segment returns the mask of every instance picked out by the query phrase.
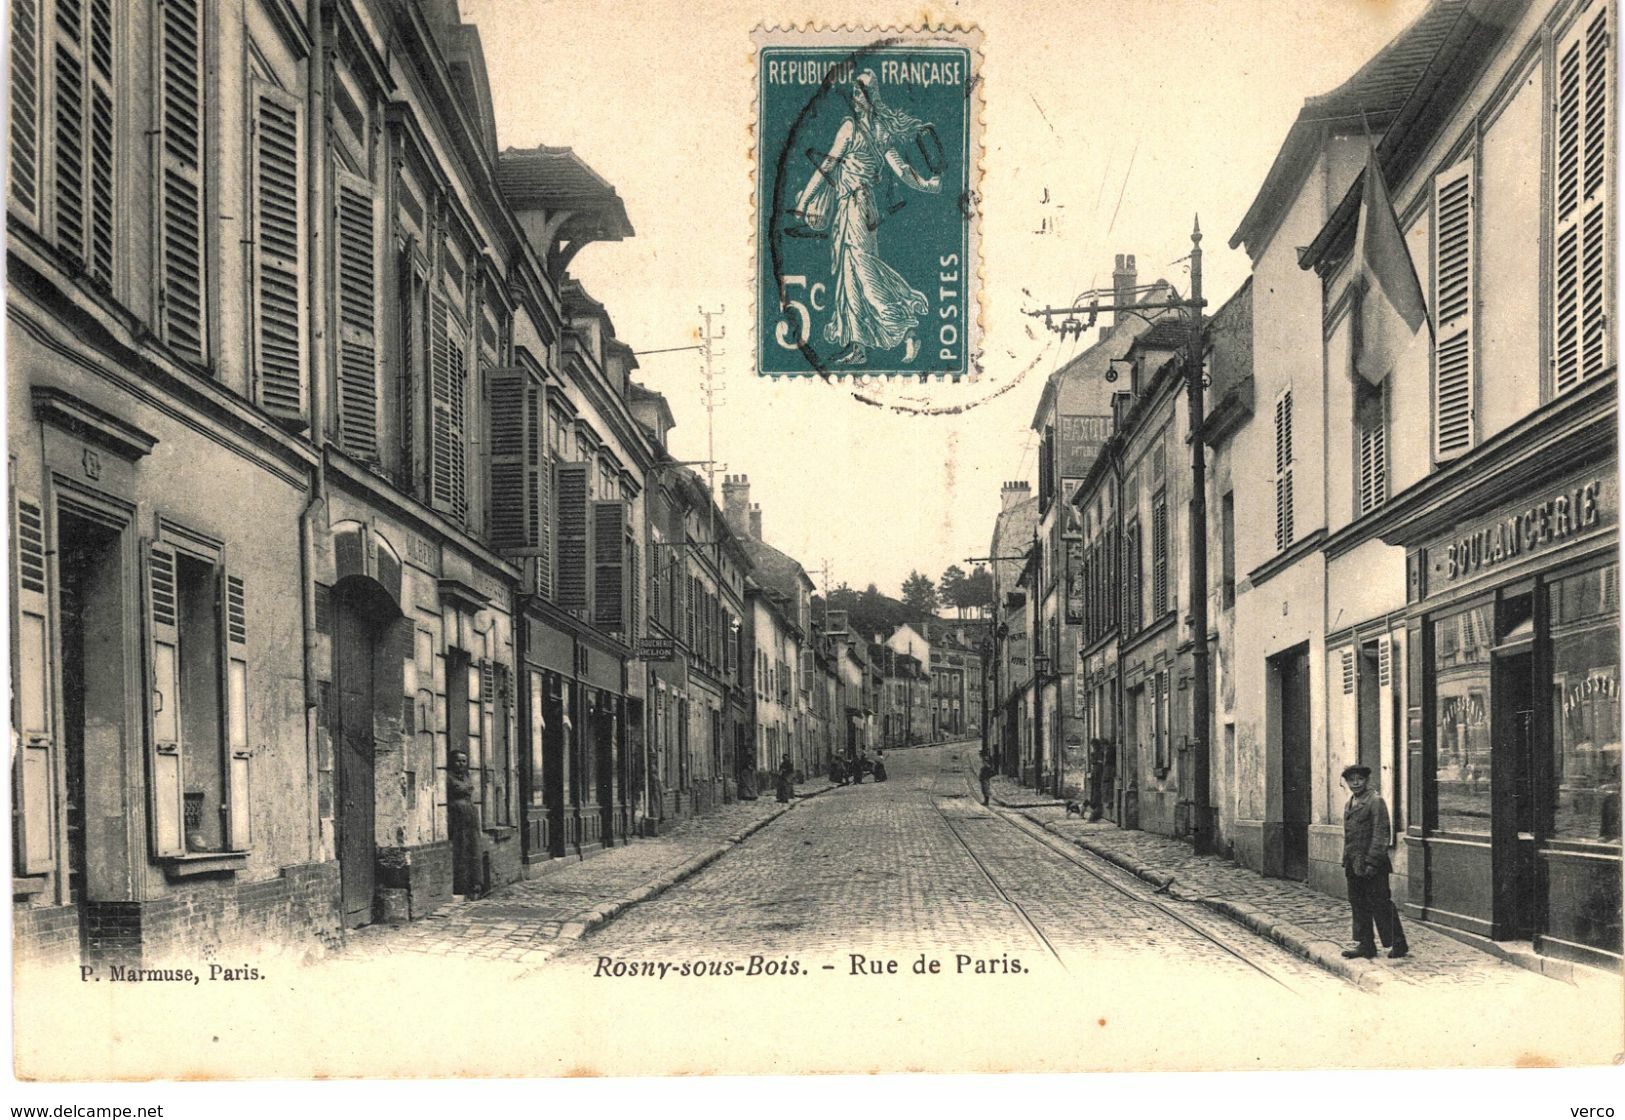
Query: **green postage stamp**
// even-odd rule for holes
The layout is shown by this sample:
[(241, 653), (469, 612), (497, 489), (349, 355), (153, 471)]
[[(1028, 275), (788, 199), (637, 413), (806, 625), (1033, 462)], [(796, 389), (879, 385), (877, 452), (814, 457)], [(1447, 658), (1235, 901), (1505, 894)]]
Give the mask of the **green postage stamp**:
[(758, 30), (755, 170), (757, 335), (757, 368), (761, 375), (846, 375), (968, 378), (976, 374), (979, 321), (978, 224), (980, 136), (980, 32), (965, 28), (847, 30), (778, 28)]

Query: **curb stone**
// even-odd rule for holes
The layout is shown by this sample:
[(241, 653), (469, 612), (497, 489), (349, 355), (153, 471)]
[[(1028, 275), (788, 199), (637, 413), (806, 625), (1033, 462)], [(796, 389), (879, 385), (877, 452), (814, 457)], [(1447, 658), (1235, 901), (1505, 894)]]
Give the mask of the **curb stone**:
[[(1378, 992), (1389, 978), (1384, 969), (1362, 959), (1344, 959), (1341, 955), (1341, 946), (1251, 906), (1215, 896), (1176, 896), (1194, 902), (1265, 938), (1368, 992)], [(1023, 816), (1046, 831), (1090, 852), (1164, 891), (1171, 891), (1176, 881), (1175, 875), (1160, 871), (1111, 849), (1089, 843), (1087, 838), (1068, 836), (1048, 823), (1022, 812)]]
[[(611, 922), (633, 906), (653, 899), (693, 876), (720, 858), (733, 848), (795, 807), (794, 801), (724, 839), (715, 846), (692, 857), (674, 869), (660, 874), (622, 897), (598, 905), (562, 924), (554, 943), (577, 942)], [(556, 948), (548, 956), (560, 950)], [(816, 796), (816, 792), (805, 797)]]

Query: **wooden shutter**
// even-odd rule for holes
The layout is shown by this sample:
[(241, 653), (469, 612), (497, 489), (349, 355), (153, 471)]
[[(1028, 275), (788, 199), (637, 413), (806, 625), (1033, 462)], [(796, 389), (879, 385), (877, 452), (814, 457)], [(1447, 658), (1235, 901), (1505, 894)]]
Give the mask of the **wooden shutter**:
[(1154, 503), (1153, 512), (1153, 591), (1154, 613), (1159, 616), (1169, 610), (1167, 573), (1168, 565), (1168, 526), (1166, 496), (1159, 494)]
[(338, 432), (341, 447), (351, 455), (369, 462), (378, 458), (378, 402), (376, 329), (377, 265), (373, 188), (368, 180), (340, 170), (336, 172), (337, 187), (335, 205), (336, 278), (339, 328), (338, 353)]
[(52, 37), (54, 76), (50, 114), (52, 122), (51, 147), (54, 151), (54, 212), (57, 245), (67, 254), (83, 259), (85, 230), (84, 135), (85, 73), (82, 45), (84, 13), (82, 0), (58, 0), (55, 7), (55, 31)]
[(627, 610), (626, 604), (625, 503), (617, 500), (593, 502), (594, 572), (593, 619), (598, 628), (613, 633), (624, 632)]
[(461, 522), (466, 514), (466, 452), (464, 426), (466, 403), (466, 367), (461, 339), (453, 336), (461, 331), (461, 324), (452, 317), (442, 294), (436, 293), (431, 302), (431, 390), (432, 402), (431, 505)]
[(1559, 45), (1556, 112), (1554, 389), (1561, 394), (1602, 371), (1607, 364), (1609, 336), (1607, 313), (1608, 268), (1606, 203), (1610, 141), (1611, 48), (1608, 5), (1596, 4), (1578, 19)]
[(222, 648), (220, 662), (224, 671), (223, 687), (226, 767), (225, 782), (225, 810), (227, 825), (227, 849), (234, 851), (247, 851), (251, 841), (251, 752), (248, 728), (248, 658), (245, 581), (241, 576), (222, 567), (220, 574), (219, 601), (223, 604)]
[(86, 264), (91, 276), (107, 284), (112, 282), (115, 217), (114, 185), (115, 165), (113, 87), (113, 21), (111, 0), (90, 0), (87, 50), (89, 65), (87, 133), (88, 137), (87, 166), (88, 171)]
[(531, 577), (530, 583), (535, 593), (545, 596), (552, 595), (552, 526), (551, 509), (552, 465), (546, 438), (547, 403), (545, 390), (539, 380), (533, 380), (526, 386), (525, 407), (528, 418), (525, 452), (527, 515), (527, 523), (533, 533), (529, 545), (532, 552), (528, 566)]
[(522, 367), (506, 367), (491, 370), (489, 374), (490, 413), (489, 418), (491, 544), (506, 554), (514, 554), (527, 546), (533, 537), (529, 521), (532, 509), (526, 484), (527, 432), (531, 414), (525, 406), (529, 375)]
[(1292, 475), (1293, 450), (1292, 443), (1292, 404), (1290, 390), (1277, 400), (1275, 408), (1275, 454), (1276, 476), (1275, 486), (1276, 516), (1275, 538), (1278, 551), (1285, 550), (1293, 541), (1295, 535)]
[(276, 419), (303, 425), (306, 408), (306, 391), (303, 367), (302, 235), (300, 218), (301, 194), (300, 155), (302, 148), (299, 100), (261, 81), (253, 85), (253, 233), (255, 252), (254, 274), (255, 388), (259, 405)]
[(558, 463), (555, 473), (557, 565), (557, 603), (562, 609), (583, 613), (588, 610), (590, 557), (588, 485), (591, 463)]
[(1144, 619), (1143, 606), (1143, 547), (1140, 526), (1136, 523), (1134, 533), (1134, 547), (1132, 579), (1132, 607), (1136, 630), (1140, 629)]
[(14, 761), (14, 845), (17, 873), (26, 875), (47, 873), (51, 868), (54, 845), (54, 772), (56, 725), (52, 670), (50, 601), (45, 527), (41, 504), (33, 497), (17, 494), (14, 513), (15, 619), (16, 662), (13, 695), (13, 718), (19, 741)]
[(1380, 506), (1385, 499), (1387, 490), (1385, 428), (1386, 420), (1382, 389), (1361, 392), (1362, 399), (1357, 404), (1358, 475), (1357, 482), (1358, 493), (1357, 508), (1360, 515), (1368, 513)]
[(147, 750), (149, 826), (153, 855), (161, 857), (185, 854), (182, 740), (181, 742), (180, 641), (176, 553), (157, 542), (147, 542), (143, 567), (147, 649), (146, 668), (149, 724)]
[(160, 6), (161, 65), (159, 78), (160, 147), (159, 172), (161, 253), (159, 265), (161, 321), (165, 339), (178, 354), (195, 361), (203, 361), (205, 348), (204, 307), (203, 194), (201, 168), (203, 146), (202, 87), (202, 0), (165, 0)]
[(544, 388), (539, 379), (524, 367), (497, 367), (489, 370), (489, 419), (491, 543), (508, 556), (523, 560), (525, 593), (548, 595), (551, 590), (548, 519), (548, 500), (551, 466), (546, 457), (544, 424), (546, 413)]
[(634, 641), (642, 632), (641, 626), (642, 600), (640, 549), (632, 534), (628, 531), (625, 546), (626, 568), (626, 578), (629, 608), (626, 630), (628, 641)]
[(1451, 458), (1471, 448), (1474, 441), (1474, 375), (1472, 350), (1473, 264), (1473, 179), (1470, 161), (1439, 173), (1434, 182), (1434, 211), (1435, 419), (1435, 457), (1440, 460)]
[(10, 162), (9, 185), (12, 204), (35, 222), (39, 218), (40, 156), (39, 118), (41, 73), (40, 44), (40, 0), (11, 0)]

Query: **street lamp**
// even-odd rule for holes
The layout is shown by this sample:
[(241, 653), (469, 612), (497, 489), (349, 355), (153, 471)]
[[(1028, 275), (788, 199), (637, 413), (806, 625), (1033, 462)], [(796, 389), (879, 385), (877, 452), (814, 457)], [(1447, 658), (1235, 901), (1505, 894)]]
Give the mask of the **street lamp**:
[(1141, 303), (1101, 303), (1098, 297), (1107, 294), (1104, 289), (1079, 295), (1070, 306), (1043, 308), (1026, 314), (1043, 319), (1047, 328), (1067, 335), (1080, 314), (1095, 315), (1107, 311), (1145, 315), (1147, 311), (1169, 310), (1185, 316), (1189, 329), (1184, 365), (1190, 431), (1191, 469), (1189, 588), (1193, 641), (1193, 768), (1192, 845), (1198, 854), (1213, 850), (1214, 832), (1210, 801), (1211, 769), (1209, 728), (1211, 720), (1208, 633), (1206, 490), (1205, 445), (1203, 435), (1205, 381), (1203, 367), (1205, 317), (1202, 290), (1202, 236), (1198, 220), (1192, 224), (1190, 264), (1191, 281), (1189, 298), (1171, 298)]

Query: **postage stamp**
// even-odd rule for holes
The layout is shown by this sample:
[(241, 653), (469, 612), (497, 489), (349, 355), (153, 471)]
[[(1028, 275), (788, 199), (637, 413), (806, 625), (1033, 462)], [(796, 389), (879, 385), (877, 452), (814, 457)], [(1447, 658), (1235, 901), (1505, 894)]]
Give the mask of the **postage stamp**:
[(980, 32), (967, 28), (849, 30), (778, 28), (757, 31), (755, 191), (757, 369), (761, 375), (974, 378), (980, 323), (978, 224), (980, 153)]

